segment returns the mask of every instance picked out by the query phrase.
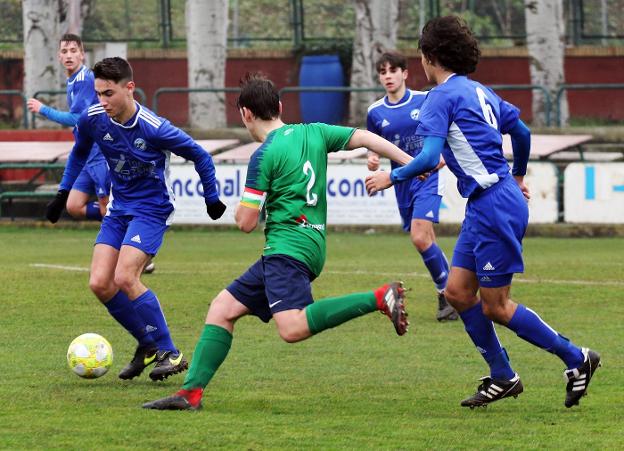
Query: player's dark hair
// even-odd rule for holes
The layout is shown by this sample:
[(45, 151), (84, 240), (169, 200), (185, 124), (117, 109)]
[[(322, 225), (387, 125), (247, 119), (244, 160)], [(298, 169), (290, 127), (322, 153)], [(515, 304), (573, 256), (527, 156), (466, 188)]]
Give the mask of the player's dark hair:
[(121, 81), (125, 82), (133, 80), (133, 70), (129, 63), (124, 59), (120, 57), (108, 57), (96, 63), (93, 68), (94, 77), (105, 80), (109, 80), (118, 83)]
[(475, 71), (480, 56), (480, 52), (477, 40), (464, 20), (457, 16), (436, 17), (427, 22), (422, 31), (418, 46), (425, 58), (443, 67), (460, 75), (465, 75)]
[(83, 43), (81, 39), (78, 35), (70, 33), (67, 33), (62, 35), (59, 41), (59, 45), (64, 42), (75, 42), (82, 51), (84, 50), (83, 45)]
[(236, 104), (239, 109), (243, 107), (248, 108), (256, 118), (263, 120), (271, 120), (279, 117), (279, 95), (274, 83), (263, 74), (259, 72), (247, 72), (240, 80), (240, 85), (241, 91)]
[(379, 74), (384, 67), (387, 63), (392, 68), (399, 68), (403, 71), (407, 69), (407, 58), (402, 54), (394, 50), (390, 50), (383, 53), (375, 63), (376, 70)]

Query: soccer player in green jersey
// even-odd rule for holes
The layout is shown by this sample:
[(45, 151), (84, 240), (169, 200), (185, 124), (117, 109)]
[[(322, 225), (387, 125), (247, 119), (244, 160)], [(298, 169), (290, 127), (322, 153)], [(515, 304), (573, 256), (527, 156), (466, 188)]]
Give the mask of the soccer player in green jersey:
[(311, 283), (322, 271), (326, 254), (326, 185), (328, 152), (365, 147), (400, 164), (407, 164), (412, 158), (390, 142), (368, 131), (319, 123), (290, 125), (282, 123), (279, 96), (272, 82), (258, 74), (247, 74), (241, 82), (241, 92), (237, 102), (243, 122), (253, 138), (263, 143), (253, 154), (249, 163), (244, 194), (235, 215), (237, 225), (245, 233), (257, 228), (261, 207), (266, 203), (265, 245), (263, 255), (247, 271), (218, 294), (210, 306), (203, 331), (194, 351), (191, 367), (181, 390), (171, 396), (144, 404), (144, 408), (163, 410), (192, 410), (200, 408), (203, 391), (229, 352), (235, 323), (240, 318), (251, 313), (266, 323), (273, 317), (280, 337), (287, 342), (294, 343), (368, 313), (379, 310), (390, 318), (398, 335), (406, 333), (408, 324), (404, 307), (404, 292), (401, 282), (389, 283), (371, 291), (314, 301), (311, 292)]

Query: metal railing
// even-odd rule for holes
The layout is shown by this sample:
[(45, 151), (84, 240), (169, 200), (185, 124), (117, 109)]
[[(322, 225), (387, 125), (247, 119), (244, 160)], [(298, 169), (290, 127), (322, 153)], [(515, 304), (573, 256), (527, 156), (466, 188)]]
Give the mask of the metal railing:
[(152, 111), (156, 114), (158, 114), (158, 109), (159, 97), (164, 94), (179, 93), (236, 93), (240, 92), (240, 88), (229, 87), (223, 88), (196, 88), (174, 87), (164, 87), (156, 90), (152, 97)]
[(502, 84), (496, 85), (487, 85), (494, 90), (509, 90), (513, 91), (526, 90), (540, 90), (544, 98), (544, 110), (545, 122), (546, 126), (551, 126), (552, 99), (549, 93), (544, 86), (540, 85), (526, 84), (528, 85), (510, 84)]
[(28, 129), (27, 101), (25, 96), (22, 91), (16, 90), (0, 90), (0, 95), (15, 96), (19, 96), (22, 100), (23, 112), (23, 116), (22, 120), (23, 122), (24, 128)]
[(600, 90), (613, 89), (624, 89), (624, 83), (589, 83), (585, 84), (562, 84), (557, 92), (556, 97), (556, 125), (561, 128), (561, 100), (564, 91), (569, 90), (589, 90), (596, 89)]
[[(67, 95), (66, 90), (42, 90), (34, 93), (33, 98), (37, 99), (41, 96), (48, 96)], [(134, 91), (136, 95), (139, 99), (139, 103), (145, 105), (147, 98), (146, 94), (141, 88), (135, 87)], [(31, 119), (30, 123), (33, 130), (36, 124), (36, 120), (37, 114), (33, 112), (31, 115)], [(25, 128), (28, 128), (27, 120), (25, 120)], [(27, 115), (26, 110), (25, 111), (25, 115)], [(26, 100), (23, 101), (26, 103)]]

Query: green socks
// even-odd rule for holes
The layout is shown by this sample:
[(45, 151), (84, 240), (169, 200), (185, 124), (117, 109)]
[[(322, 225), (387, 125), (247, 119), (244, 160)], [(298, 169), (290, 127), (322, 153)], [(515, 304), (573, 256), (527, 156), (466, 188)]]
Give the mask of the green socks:
[(377, 300), (375, 294), (371, 292), (352, 294), (339, 297), (329, 298), (317, 301), (310, 305), (305, 309), (309, 329), (312, 334), (316, 334), (322, 331), (339, 325), (352, 319), (377, 310)]
[(190, 368), (185, 378), (182, 388), (186, 390), (197, 388), (205, 388), (225, 359), (230, 349), (233, 337), (231, 333), (218, 325), (206, 324), (193, 354)]

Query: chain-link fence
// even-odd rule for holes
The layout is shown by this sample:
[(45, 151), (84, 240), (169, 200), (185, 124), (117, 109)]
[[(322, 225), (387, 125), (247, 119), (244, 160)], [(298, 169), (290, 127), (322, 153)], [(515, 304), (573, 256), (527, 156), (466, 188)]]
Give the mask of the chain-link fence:
[[(339, 2), (335, 0), (229, 0), (229, 43), (230, 47), (257, 48), (295, 48), (307, 42), (349, 41), (353, 38), (355, 17), (353, 4), (349, 1)], [(88, 1), (89, 11), (83, 25), (83, 39), (88, 42), (127, 42), (136, 47), (185, 47), (185, 2), (181, 0), (108, 0), (104, 1)], [(463, 0), (399, 0), (399, 16), (398, 29), (399, 47), (412, 47), (427, 19), (438, 15), (462, 14), (484, 45), (501, 46), (525, 44), (524, 0), (495, 0), (489, 1)], [(624, 43), (624, 13), (624, 0), (563, 0), (568, 43), (575, 45), (620, 45)], [(0, 47), (20, 47), (23, 39), (22, 20), (22, 2), (18, 0), (0, 0), (2, 15), (0, 22)]]

